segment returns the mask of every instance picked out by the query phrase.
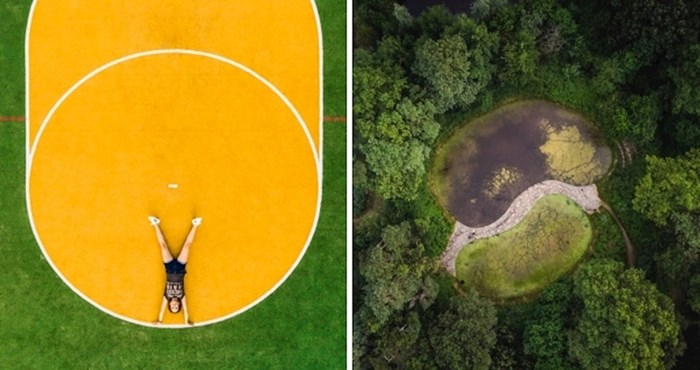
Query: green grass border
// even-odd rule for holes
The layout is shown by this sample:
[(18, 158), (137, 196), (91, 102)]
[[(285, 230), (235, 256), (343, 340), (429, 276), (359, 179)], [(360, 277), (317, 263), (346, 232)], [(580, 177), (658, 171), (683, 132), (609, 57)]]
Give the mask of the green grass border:
[(29, 11), (32, 1), (28, 0), (5, 0), (0, 5), (0, 116), (24, 116), (25, 100), (25, 94), (24, 83), (25, 79), (24, 66), (24, 45), (26, 25)]
[(323, 56), (324, 72), (323, 70), (324, 86), (324, 114), (327, 116), (340, 116), (344, 117), (346, 114), (346, 87), (347, 83), (346, 42), (346, 10), (344, 7), (345, 3), (334, 0), (318, 0), (316, 1), (321, 20), (324, 44)]

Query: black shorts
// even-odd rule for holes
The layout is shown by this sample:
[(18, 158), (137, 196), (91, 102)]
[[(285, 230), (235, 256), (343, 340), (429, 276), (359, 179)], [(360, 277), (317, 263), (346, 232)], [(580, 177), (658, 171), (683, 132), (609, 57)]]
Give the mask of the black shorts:
[(187, 265), (180, 262), (176, 259), (174, 259), (168, 263), (164, 263), (166, 271), (166, 273), (178, 274), (182, 274), (186, 273), (185, 266)]

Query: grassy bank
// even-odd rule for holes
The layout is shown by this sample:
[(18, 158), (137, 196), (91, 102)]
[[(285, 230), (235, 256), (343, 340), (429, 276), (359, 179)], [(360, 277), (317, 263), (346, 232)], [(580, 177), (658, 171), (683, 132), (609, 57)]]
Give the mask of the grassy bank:
[(539, 200), (525, 218), (512, 229), (493, 237), (478, 240), (465, 247), (457, 258), (456, 264), (457, 278), (478, 289), (483, 294), (498, 300), (515, 298), (539, 291), (573, 268), (584, 255), (592, 239), (591, 225), (586, 214), (572, 201), (562, 195), (550, 195)]

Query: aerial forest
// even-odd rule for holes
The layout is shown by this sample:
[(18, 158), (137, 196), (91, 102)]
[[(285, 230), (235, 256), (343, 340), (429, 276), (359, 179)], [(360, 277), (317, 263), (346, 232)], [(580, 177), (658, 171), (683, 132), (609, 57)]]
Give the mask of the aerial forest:
[[(443, 5), (417, 6), (410, 1), (356, 0), (353, 6), (353, 145), (352, 149), (353, 279), (353, 364), (356, 369), (679, 369), (698, 367), (700, 352), (700, 1), (475, 0), (462, 10)], [(579, 192), (596, 202), (588, 209), (575, 197)], [(514, 220), (506, 227), (487, 229), (510, 217)]]

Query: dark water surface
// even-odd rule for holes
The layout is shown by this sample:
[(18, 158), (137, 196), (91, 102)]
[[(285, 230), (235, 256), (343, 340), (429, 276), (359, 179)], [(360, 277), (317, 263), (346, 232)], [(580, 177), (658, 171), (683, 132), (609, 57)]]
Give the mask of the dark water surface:
[[(472, 121), (457, 129), (444, 145), (446, 152), (445, 161), (435, 164), (444, 185), (439, 196), (452, 215), (463, 224), (474, 227), (485, 226), (495, 221), (505, 212), (516, 197), (530, 186), (553, 177), (548, 172), (549, 168), (546, 156), (538, 149), (546, 142), (546, 133), (540, 122), (548, 119), (550, 127), (557, 129), (570, 125), (576, 126), (581, 134), (581, 140), (592, 143), (596, 148), (594, 160), (606, 170), (610, 164), (609, 150), (593, 125), (586, 122), (579, 116), (573, 114), (552, 103), (544, 101), (524, 101), (507, 105), (479, 119)], [(504, 168), (518, 175), (511, 181), (504, 183), (496, 194), (489, 194), (489, 189), (493, 189), (494, 174)], [(600, 179), (592, 177), (591, 181), (574, 185), (585, 185)]]
[(439, 5), (444, 5), (453, 13), (467, 13), (469, 10), (473, 1), (469, 0), (406, 0), (405, 5), (406, 7), (412, 15), (416, 16), (420, 15), (423, 11), (432, 6)]

